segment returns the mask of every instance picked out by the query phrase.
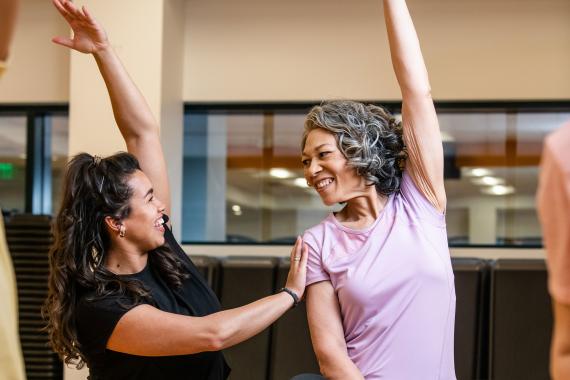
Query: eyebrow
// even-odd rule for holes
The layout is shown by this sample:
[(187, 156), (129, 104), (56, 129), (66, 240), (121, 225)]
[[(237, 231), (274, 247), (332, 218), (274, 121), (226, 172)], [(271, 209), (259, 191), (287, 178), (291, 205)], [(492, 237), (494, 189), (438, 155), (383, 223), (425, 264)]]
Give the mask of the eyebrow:
[[(333, 145), (329, 143), (325, 143), (320, 145), (315, 148), (314, 147), (314, 151), (318, 151), (321, 148), (325, 146), (331, 145)], [(302, 154), (302, 156), (307, 156), (308, 154), (303, 151)]]
[(151, 190), (150, 188), (144, 196), (145, 200), (150, 194), (151, 196), (154, 192), (154, 189), (152, 187)]

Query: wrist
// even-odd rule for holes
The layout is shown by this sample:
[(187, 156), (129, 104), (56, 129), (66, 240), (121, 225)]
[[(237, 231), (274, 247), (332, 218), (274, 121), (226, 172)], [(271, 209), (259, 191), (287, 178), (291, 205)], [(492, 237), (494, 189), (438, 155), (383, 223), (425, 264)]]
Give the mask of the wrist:
[(278, 293), (287, 293), (293, 300), (293, 306), (291, 307), (296, 307), (300, 301), (298, 294), (298, 293), (287, 287), (283, 287), (285, 288), (281, 288)]
[(108, 42), (107, 42), (103, 44), (99, 44), (95, 50), (91, 53), (98, 59), (102, 59), (106, 56), (113, 54), (113, 50), (111, 46)]

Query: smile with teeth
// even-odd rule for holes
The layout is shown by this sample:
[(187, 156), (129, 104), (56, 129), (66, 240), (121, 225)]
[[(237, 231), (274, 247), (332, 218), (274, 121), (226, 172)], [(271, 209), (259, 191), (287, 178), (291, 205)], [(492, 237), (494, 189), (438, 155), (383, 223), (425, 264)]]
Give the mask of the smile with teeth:
[(156, 219), (154, 226), (157, 227), (162, 227), (163, 223), (164, 225), (164, 220), (165, 219), (161, 218), (157, 220)]
[(319, 191), (323, 190), (324, 189), (333, 182), (334, 182), (334, 179), (330, 178), (327, 178), (320, 181), (315, 184), (315, 188)]

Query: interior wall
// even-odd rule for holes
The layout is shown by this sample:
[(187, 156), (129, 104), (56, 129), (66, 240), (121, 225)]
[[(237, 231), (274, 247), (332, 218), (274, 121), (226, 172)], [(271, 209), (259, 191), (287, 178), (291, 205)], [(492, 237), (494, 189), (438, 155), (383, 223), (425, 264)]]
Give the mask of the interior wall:
[[(343, 0), (242, 0), (238, 2), (227, 0), (207, 1), (187, 0), (185, 96), (186, 101), (308, 101), (326, 98), (381, 99), (400, 99), (391, 65), (380, 0), (347, 1)], [(434, 98), (439, 100), (540, 99), (570, 99), (570, 2), (566, 0), (408, 0), (429, 70)]]
[(42, 0), (21, 0), (19, 16), (12, 45), (8, 69), (0, 81), (0, 103), (54, 103), (67, 102), (69, 98), (69, 51), (52, 43), (50, 38), (57, 35), (67, 35), (68, 30), (50, 1)]
[[(325, 98), (398, 99), (399, 94), (390, 64), (380, 0), (345, 1), (341, 0), (240, 0), (186, 0), (184, 100), (198, 102), (265, 101), (311, 101)], [(421, 40), (431, 79), (434, 97), (440, 100), (479, 100), (570, 99), (570, 2), (566, 0), (407, 0)], [(42, 103), (66, 102), (69, 98), (69, 52), (49, 42), (51, 37), (69, 32), (48, 0), (27, 0), (22, 2), (10, 66), (0, 85), (0, 103)]]

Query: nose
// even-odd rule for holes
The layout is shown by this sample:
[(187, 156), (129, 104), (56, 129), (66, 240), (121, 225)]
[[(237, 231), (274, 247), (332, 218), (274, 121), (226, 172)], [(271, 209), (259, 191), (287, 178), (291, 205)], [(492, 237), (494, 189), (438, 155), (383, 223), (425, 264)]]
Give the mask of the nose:
[(166, 209), (166, 207), (164, 203), (162, 201), (155, 197), (154, 199), (159, 213), (164, 213)]
[(310, 180), (312, 176), (313, 177), (316, 176), (322, 169), (318, 160), (311, 160), (310, 164), (307, 169), (306, 174), (307, 180)]

